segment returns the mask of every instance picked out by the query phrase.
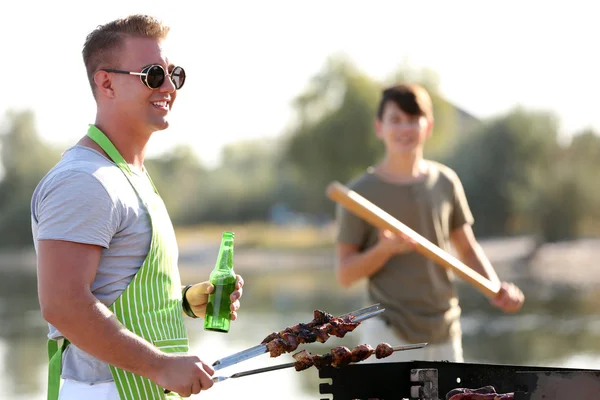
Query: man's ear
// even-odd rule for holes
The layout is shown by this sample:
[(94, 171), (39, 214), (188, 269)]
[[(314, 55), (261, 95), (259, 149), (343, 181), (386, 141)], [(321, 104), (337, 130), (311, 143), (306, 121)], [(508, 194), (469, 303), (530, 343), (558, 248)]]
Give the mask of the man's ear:
[(435, 119), (431, 118), (429, 119), (428, 120), (427, 132), (426, 136), (428, 137), (431, 136), (432, 132), (433, 132), (434, 124), (434, 120)]
[(108, 72), (102, 71), (97, 71), (94, 77), (94, 81), (96, 86), (96, 90), (97, 94), (100, 94), (106, 97), (113, 98), (115, 94), (114, 95), (114, 90), (112, 86), (112, 81), (111, 76)]
[(378, 118), (376, 118), (374, 122), (375, 132), (377, 137), (381, 138), (382, 136), (382, 123), (380, 119)]

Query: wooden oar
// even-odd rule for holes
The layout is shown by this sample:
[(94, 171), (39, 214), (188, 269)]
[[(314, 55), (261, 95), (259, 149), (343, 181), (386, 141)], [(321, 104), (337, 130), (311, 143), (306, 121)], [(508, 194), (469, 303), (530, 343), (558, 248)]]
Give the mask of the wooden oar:
[(330, 199), (339, 204), (379, 229), (386, 229), (396, 233), (400, 233), (410, 238), (416, 242), (416, 251), (440, 265), (451, 270), (457, 275), (474, 286), (478, 290), (485, 295), (490, 298), (496, 297), (500, 289), (499, 285), (493, 283), (476, 272), (457, 259), (434, 244), (362, 196), (346, 187), (338, 182), (334, 181), (327, 186), (327, 195)]

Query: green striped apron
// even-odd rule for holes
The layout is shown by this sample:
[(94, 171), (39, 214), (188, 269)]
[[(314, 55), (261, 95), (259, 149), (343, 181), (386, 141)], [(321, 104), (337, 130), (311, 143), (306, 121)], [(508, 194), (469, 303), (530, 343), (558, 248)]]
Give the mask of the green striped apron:
[[(152, 226), (152, 240), (148, 254), (143, 264), (121, 296), (109, 307), (119, 321), (134, 333), (152, 343), (163, 351), (169, 353), (187, 353), (189, 349), (187, 336), (184, 325), (182, 311), (181, 283), (177, 263), (178, 251), (174, 230), (166, 209), (148, 174), (146, 174), (155, 191), (156, 196), (143, 196), (143, 192), (137, 188), (130, 167), (107, 137), (93, 125), (89, 125), (88, 136), (98, 144), (118, 166), (129, 181), (148, 211)], [(111, 373), (115, 381), (121, 400), (180, 399), (176, 393), (164, 394), (163, 390), (150, 380), (110, 365)], [(48, 340), (48, 352), (50, 360), (48, 386), (48, 400), (56, 400), (59, 394), (62, 353), (69, 343), (65, 340), (61, 346), (54, 340)]]

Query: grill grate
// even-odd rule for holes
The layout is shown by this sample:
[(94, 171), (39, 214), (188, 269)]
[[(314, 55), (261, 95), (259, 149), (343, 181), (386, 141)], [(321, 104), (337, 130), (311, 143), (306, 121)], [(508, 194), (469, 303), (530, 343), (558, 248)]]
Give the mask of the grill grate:
[[(549, 400), (560, 400), (549, 397), (536, 397), (535, 393), (547, 390), (543, 386), (556, 385), (560, 380), (565, 386), (564, 375), (569, 376), (571, 385), (586, 385), (586, 392), (595, 394), (594, 399), (600, 399), (600, 371), (592, 370), (494, 364), (413, 361), (409, 362), (353, 364), (340, 368), (327, 367), (319, 370), (319, 377), (323, 380), (330, 379), (331, 383), (324, 382), (320, 384), (320, 393), (332, 395), (333, 400), (375, 399), (390, 400), (412, 399), (431, 400), (443, 399), (450, 390), (461, 387), (468, 388), (476, 388), (493, 385), (498, 393), (515, 392), (515, 399), (528, 400), (544, 399)], [(540, 381), (545, 383), (540, 386)], [(540, 379), (543, 375), (546, 379)]]

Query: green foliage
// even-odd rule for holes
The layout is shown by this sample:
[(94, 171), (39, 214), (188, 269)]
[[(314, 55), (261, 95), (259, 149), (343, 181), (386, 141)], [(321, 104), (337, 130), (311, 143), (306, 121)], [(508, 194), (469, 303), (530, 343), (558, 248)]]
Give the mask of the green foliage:
[(331, 204), (324, 196), (326, 185), (333, 179), (346, 181), (373, 163), (382, 152), (382, 147), (375, 135), (374, 122), (379, 85), (368, 77), (359, 72), (344, 59), (330, 59), (322, 71), (312, 79), (307, 90), (296, 99), (295, 104), (298, 120), (296, 127), (289, 133), (286, 154), (290, 163), (299, 171), (306, 196), (301, 211), (318, 212), (331, 208)]
[(12, 111), (6, 114), (4, 128), (0, 134), (1, 154), (0, 160), (3, 172), (3, 176), (0, 182), (0, 238), (1, 236), (0, 247), (32, 245), (30, 214), (30, 204), (31, 196), (38, 182), (59, 158), (59, 153), (43, 142), (37, 134), (33, 112), (29, 111), (16, 112)]
[(558, 142), (558, 119), (550, 113), (525, 111), (522, 107), (516, 109), (485, 123), (481, 128), (462, 139), (452, 154), (448, 156), (447, 163), (454, 168), (461, 178), (476, 221), (475, 228), (478, 235), (483, 236), (522, 233), (535, 233), (544, 241), (554, 241), (574, 238), (586, 233), (595, 233), (586, 227), (594, 227), (600, 218), (597, 205), (600, 200), (600, 186), (594, 178), (594, 173), (600, 165), (600, 136), (588, 130), (576, 136), (568, 147), (561, 147)]
[[(146, 160), (146, 165), (176, 225), (195, 225), (208, 222), (229, 223), (267, 220), (274, 205), (281, 205), (312, 217), (333, 216), (334, 204), (325, 195), (326, 184), (334, 180), (347, 182), (378, 161), (383, 153), (383, 146), (375, 135), (374, 122), (380, 89), (395, 82), (415, 82), (424, 86), (432, 96), (435, 120), (434, 133), (426, 144), (426, 157), (440, 160), (455, 169), (462, 181), (476, 221), (474, 229), (479, 236), (536, 233), (544, 240), (553, 241), (600, 233), (600, 183), (595, 174), (600, 168), (600, 136), (590, 130), (578, 133), (568, 145), (560, 146), (558, 142), (558, 120), (553, 114), (517, 108), (487, 121), (480, 121), (452, 104), (439, 91), (438, 77), (430, 71), (401, 66), (388, 82), (378, 82), (365, 75), (344, 58), (334, 57), (329, 59), (293, 103), (296, 115), (292, 128), (279, 138), (239, 142), (223, 148), (221, 165), (213, 170), (206, 169), (187, 146), (178, 147), (155, 159)], [(0, 179), (0, 246), (31, 245), (30, 210), (31, 194), (41, 178), (59, 159), (59, 152), (47, 145), (38, 137), (32, 111), (7, 113), (0, 135), (0, 158), (3, 174)]]
[[(189, 198), (194, 203), (174, 214), (174, 220), (182, 224), (197, 224), (201, 222), (232, 222), (258, 220), (266, 220), (271, 206), (276, 199), (277, 183), (286, 178), (280, 175), (283, 170), (279, 168), (277, 154), (279, 146), (277, 142), (246, 141), (227, 146), (223, 150), (221, 165), (215, 170), (198, 175), (197, 180), (188, 186)], [(171, 181), (171, 186), (180, 184), (176, 181)]]
[(600, 181), (594, 177), (600, 167), (600, 136), (592, 131), (588, 130), (575, 135), (570, 145), (558, 154), (553, 164), (548, 167), (546, 183), (539, 185), (537, 192), (537, 204), (531, 208), (531, 214), (537, 217), (538, 230), (545, 241), (556, 241), (575, 238), (586, 235), (597, 235), (600, 219)]
[(179, 146), (159, 158), (146, 160), (145, 165), (148, 171), (172, 217), (174, 225), (184, 223), (188, 210), (193, 209), (197, 207), (196, 188), (206, 181), (207, 177), (207, 171), (203, 168), (190, 147), (186, 146)]
[(499, 235), (513, 232), (514, 224), (523, 219), (531, 226), (527, 213), (538, 204), (539, 199), (535, 198), (536, 188), (545, 183), (547, 179), (547, 168), (558, 147), (557, 142), (557, 125), (554, 117), (546, 113), (534, 113), (518, 108), (506, 114), (491, 120), (469, 135), (464, 136), (447, 162), (458, 174), (461, 178), (476, 221), (475, 229), (479, 235)]

